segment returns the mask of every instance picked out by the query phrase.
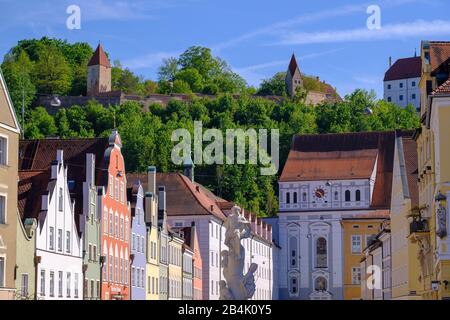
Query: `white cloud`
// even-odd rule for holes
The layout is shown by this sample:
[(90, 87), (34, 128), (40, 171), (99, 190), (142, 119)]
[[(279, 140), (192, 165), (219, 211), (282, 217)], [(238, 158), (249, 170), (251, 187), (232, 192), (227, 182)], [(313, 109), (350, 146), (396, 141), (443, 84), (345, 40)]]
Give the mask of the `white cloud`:
[[(366, 14), (367, 7), (374, 3), (365, 3), (358, 5), (349, 5), (337, 8), (327, 10), (323, 10), (318, 12), (305, 14), (294, 18), (278, 22), (265, 27), (248, 32), (227, 41), (221, 42), (211, 47), (215, 51), (219, 51), (226, 48), (233, 47), (243, 42), (262, 35), (271, 35), (286, 29), (291, 28), (297, 25), (338, 17), (347, 16), (359, 12)], [(417, 2), (422, 2), (425, 0), (384, 0), (377, 3), (384, 8), (399, 6)]]
[(438, 20), (430, 21), (418, 20), (414, 22), (396, 24), (384, 25), (378, 30), (370, 30), (366, 28), (315, 32), (292, 32), (287, 34), (281, 35), (281, 40), (275, 44), (286, 45), (298, 45), (324, 43), (348, 42), (369, 41), (410, 38), (413, 37), (424, 37), (429, 38), (433, 36), (441, 36), (450, 34), (450, 21)]

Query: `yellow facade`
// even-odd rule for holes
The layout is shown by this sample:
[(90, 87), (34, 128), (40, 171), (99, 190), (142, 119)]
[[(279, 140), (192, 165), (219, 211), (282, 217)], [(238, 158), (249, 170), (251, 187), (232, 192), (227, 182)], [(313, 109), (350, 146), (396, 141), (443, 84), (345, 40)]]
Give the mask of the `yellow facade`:
[[(445, 97), (436, 97), (430, 96), (430, 89), (435, 90), (440, 84), (432, 73), (432, 67), (430, 63), (430, 43), (424, 42), (421, 49), (422, 65), (422, 76), (419, 84), (421, 91), (421, 127), (416, 136), (418, 155), (418, 168), (419, 208), (421, 216), (428, 222), (430, 232), (416, 235), (420, 245), (419, 256), (424, 257), (420, 264), (421, 274), (417, 285), (422, 288), (421, 293), (424, 300), (441, 299), (450, 297), (450, 287), (446, 285), (444, 281), (450, 281), (450, 269), (447, 250), (448, 236), (441, 239), (437, 234), (436, 215), (436, 204), (435, 197), (440, 193), (446, 195), (449, 190), (448, 181), (450, 181), (450, 124), (449, 99)], [(444, 200), (441, 204), (447, 209), (448, 216), (448, 207)]]
[[(358, 300), (362, 298), (360, 279), (363, 274), (366, 270), (361, 270), (361, 261), (364, 256), (363, 250), (366, 248), (369, 241), (372, 236), (375, 236), (379, 233), (383, 219), (344, 219), (342, 222), (344, 241), (344, 300)], [(355, 270), (360, 270), (360, 278), (355, 279)], [(360, 246), (357, 245), (359, 238), (360, 240)]]
[[(450, 299), (450, 266), (450, 234), (448, 216), (449, 212), (450, 186), (450, 97), (446, 96), (434, 96), (431, 101), (427, 125), (430, 130), (432, 140), (434, 143), (434, 184), (435, 182), (433, 197), (433, 216), (431, 220), (434, 222), (434, 228), (431, 229), (430, 236), (434, 239), (435, 247), (434, 275), (430, 280), (438, 281), (438, 289), (434, 291), (434, 295), (439, 299)], [(439, 223), (440, 215), (438, 212), (441, 207), (445, 211), (443, 212), (444, 220), (444, 226)], [(442, 195), (443, 199), (436, 202), (438, 195)], [(445, 230), (446, 234), (442, 236), (438, 231)]]
[[(418, 213), (417, 185), (413, 178), (418, 179), (414, 173), (416, 171), (415, 160), (413, 164), (409, 163), (404, 159), (410, 156), (418, 157), (412, 149), (417, 147), (411, 139), (405, 139), (400, 137), (396, 139), (395, 149), (391, 203), (391, 256), (392, 266), (392, 300), (417, 300), (421, 299), (420, 293), (423, 289), (423, 284), (421, 285), (420, 281), (421, 277), (420, 264), (417, 258), (418, 248), (420, 242), (417, 241), (418, 234), (410, 234), (410, 217)], [(413, 181), (414, 185), (408, 185)]]
[(147, 229), (147, 254), (146, 272), (147, 278), (147, 285), (146, 300), (158, 300), (159, 298), (159, 252), (158, 220), (157, 218), (158, 212), (158, 208), (157, 201), (155, 196), (149, 197), (146, 194), (146, 210), (148, 210), (151, 218), (151, 223)]

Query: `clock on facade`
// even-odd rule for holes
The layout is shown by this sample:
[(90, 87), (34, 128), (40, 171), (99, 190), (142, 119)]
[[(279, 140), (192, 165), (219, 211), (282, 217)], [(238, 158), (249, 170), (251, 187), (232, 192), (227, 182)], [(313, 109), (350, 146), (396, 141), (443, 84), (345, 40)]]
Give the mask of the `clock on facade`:
[(322, 186), (317, 186), (319, 187), (315, 188), (313, 195), (314, 199), (319, 200), (323, 200), (327, 197), (327, 193), (326, 189)]

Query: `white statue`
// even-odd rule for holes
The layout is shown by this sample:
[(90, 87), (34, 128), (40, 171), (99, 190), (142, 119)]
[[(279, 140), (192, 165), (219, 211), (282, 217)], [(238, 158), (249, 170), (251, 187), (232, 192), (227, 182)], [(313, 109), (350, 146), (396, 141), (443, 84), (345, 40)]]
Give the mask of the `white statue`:
[(248, 238), (251, 236), (251, 229), (250, 224), (241, 214), (241, 209), (235, 205), (231, 210), (231, 214), (227, 218), (224, 224), (226, 229), (225, 238), (225, 244), (230, 249), (221, 251), (223, 271), (225, 280), (220, 282), (220, 300), (246, 300), (252, 297), (256, 288), (254, 274), (258, 266), (254, 263), (251, 264), (248, 271), (244, 276), (243, 272), (245, 259), (245, 249), (241, 243), (241, 239)]

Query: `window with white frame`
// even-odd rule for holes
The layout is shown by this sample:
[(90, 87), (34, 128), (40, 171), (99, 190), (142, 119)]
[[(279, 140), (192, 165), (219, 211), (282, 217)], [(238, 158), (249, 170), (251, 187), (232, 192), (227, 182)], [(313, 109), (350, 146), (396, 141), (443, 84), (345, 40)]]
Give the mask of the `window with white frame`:
[(326, 268), (327, 266), (327, 240), (323, 237), (321, 237), (316, 240), (316, 268)]
[(66, 291), (66, 295), (67, 297), (71, 297), (71, 274), (69, 271), (66, 276), (66, 286), (67, 290)]
[(119, 181), (116, 177), (115, 182), (115, 188), (114, 190), (115, 194), (114, 196), (116, 200), (119, 200)]
[(360, 254), (361, 252), (361, 245), (362, 239), (361, 235), (352, 235), (351, 238), (351, 253), (354, 254)]
[(45, 285), (46, 281), (45, 280), (45, 276), (46, 274), (44, 269), (42, 269), (40, 275), (40, 294), (41, 296), (45, 296)]
[(0, 165), (7, 165), (8, 160), (7, 157), (7, 138), (5, 137), (0, 136)]
[(114, 188), (114, 179), (112, 175), (110, 175), (109, 178), (109, 193), (110, 197), (113, 197), (114, 191), (113, 192)]
[(109, 282), (113, 282), (114, 281), (113, 276), (113, 265), (114, 259), (112, 255), (110, 255), (109, 258)]
[(119, 220), (117, 213), (114, 218), (114, 234), (117, 239), (119, 237), (119, 233), (118, 218)]
[(108, 211), (106, 207), (104, 210), (104, 219), (103, 223), (104, 225), (103, 224), (104, 233), (107, 234), (108, 232)]
[(54, 227), (50, 226), (49, 229), (49, 248), (50, 250), (54, 250)]
[(62, 229), (58, 229), (58, 251), (62, 252), (60, 251), (62, 251), (63, 241), (62, 236), (63, 238), (62, 231), (63, 233)]
[(58, 297), (62, 297), (63, 295), (63, 271), (58, 271)]
[(66, 231), (66, 253), (70, 253), (71, 251), (71, 235), (70, 231)]
[(6, 222), (6, 197), (4, 195), (0, 195), (0, 224), (5, 224)]
[(122, 239), (123, 241), (124, 237), (124, 220), (122, 216), (120, 219), (120, 239)]
[(54, 271), (50, 271), (50, 296), (53, 297), (54, 297), (55, 283), (55, 276)]
[(22, 274), (21, 277), (21, 294), (23, 297), (27, 297), (29, 293), (28, 289), (28, 285), (29, 279), (28, 274)]
[(359, 267), (352, 267), (352, 284), (355, 285), (359, 285), (361, 282), (361, 268)]

